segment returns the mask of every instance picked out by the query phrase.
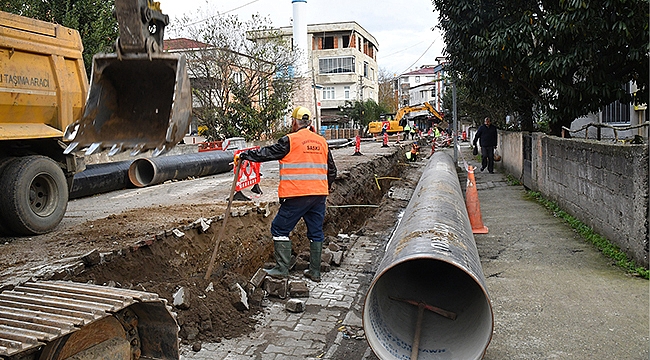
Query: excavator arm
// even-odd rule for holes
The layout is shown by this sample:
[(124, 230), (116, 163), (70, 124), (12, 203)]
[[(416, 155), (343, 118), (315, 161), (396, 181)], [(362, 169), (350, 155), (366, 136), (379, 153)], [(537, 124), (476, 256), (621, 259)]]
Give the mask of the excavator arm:
[(403, 131), (403, 125), (402, 121), (405, 115), (412, 112), (422, 111), (427, 110), (435, 117), (442, 121), (444, 117), (428, 102), (426, 102), (421, 105), (413, 106), (407, 106), (399, 109), (395, 116), (394, 120), (387, 122), (382, 122), (378, 121), (369, 123), (369, 129), (368, 131), (372, 134), (381, 133), (384, 127), (388, 131), (386, 132), (391, 133)]
[(160, 12), (160, 3), (149, 0), (115, 0), (115, 13), (119, 27), (119, 34), (114, 53), (94, 55), (90, 87), (82, 117), (67, 127), (63, 138), (70, 143), (63, 154), (82, 151), (89, 155), (109, 148), (109, 156), (131, 148), (131, 156), (154, 148), (153, 156), (157, 156), (168, 151), (182, 140), (188, 129), (192, 109), (191, 89), (184, 55), (162, 52), (164, 28), (169, 22), (168, 16)]

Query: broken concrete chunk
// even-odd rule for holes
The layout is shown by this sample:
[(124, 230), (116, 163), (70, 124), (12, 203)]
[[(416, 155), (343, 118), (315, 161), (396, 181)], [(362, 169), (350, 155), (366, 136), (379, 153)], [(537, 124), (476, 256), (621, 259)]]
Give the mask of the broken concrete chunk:
[(234, 298), (233, 305), (237, 310), (242, 311), (247, 310), (249, 309), (248, 298), (245, 290), (238, 284), (237, 283), (232, 291)]
[(331, 268), (330, 264), (325, 262), (321, 262), (321, 272), (328, 272), (332, 269)]
[(250, 280), (250, 282), (255, 288), (259, 288), (264, 280), (264, 277), (265, 279), (267, 273), (261, 268), (259, 268)]
[(285, 306), (285, 309), (290, 312), (296, 313), (303, 312), (305, 308), (305, 304), (304, 301), (297, 299), (291, 299), (289, 300), (288, 300)]
[(184, 287), (180, 287), (173, 295), (173, 304), (176, 308), (184, 310), (189, 309), (190, 305), (189, 298), (189, 291)]
[(91, 266), (97, 265), (101, 263), (101, 255), (97, 249), (94, 249), (81, 257), (81, 259), (85, 265), (90, 267)]
[(343, 257), (343, 252), (341, 251), (337, 251), (332, 253), (333, 257), (332, 260), (332, 264), (336, 265), (337, 266), (341, 266), (342, 261)]
[(209, 222), (207, 222), (204, 218), (200, 218), (200, 222), (201, 230), (202, 232), (206, 232), (210, 227)]
[(321, 261), (325, 263), (329, 264), (332, 262), (333, 254), (332, 256), (332, 251), (328, 249), (324, 249), (322, 253), (322, 256)]
[(299, 257), (298, 257), (294, 266), (294, 270), (301, 271), (306, 269), (309, 267), (309, 263), (308, 260), (305, 260)]
[(206, 286), (205, 292), (209, 292), (214, 291), (214, 286), (212, 282), (210, 282), (207, 287)]
[(249, 292), (249, 305), (252, 306), (261, 306), (265, 295), (265, 291), (260, 288), (256, 288)]
[(332, 242), (328, 245), (329, 250), (331, 250), (333, 252), (339, 251), (340, 250), (340, 246), (336, 243)]
[(173, 235), (178, 238), (182, 238), (185, 234), (180, 230), (176, 228), (172, 230)]
[(309, 289), (304, 281), (290, 281), (289, 284), (289, 296), (293, 298), (305, 297), (309, 297)]
[(263, 283), (263, 289), (271, 296), (279, 297), (281, 299), (285, 299), (287, 296), (288, 285), (287, 279), (275, 279), (271, 277), (266, 277)]

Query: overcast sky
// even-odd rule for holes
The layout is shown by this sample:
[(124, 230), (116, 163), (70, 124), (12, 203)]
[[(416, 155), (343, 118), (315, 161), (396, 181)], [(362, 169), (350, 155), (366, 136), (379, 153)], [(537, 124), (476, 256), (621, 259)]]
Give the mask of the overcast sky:
[[(435, 58), (442, 55), (444, 44), (442, 36), (438, 30), (432, 31), (438, 20), (430, 0), (307, 0), (306, 15), (308, 24), (355, 21), (375, 37), (378, 43), (377, 63), (380, 69), (387, 70), (390, 74), (397, 75), (427, 64), (436, 64)], [(174, 27), (175, 19), (187, 15), (196, 16), (199, 12), (206, 17), (221, 14), (235, 14), (243, 21), (250, 19), (251, 15), (256, 13), (269, 17), (275, 27), (291, 26), (293, 11), (291, 0), (161, 0), (161, 11), (170, 16), (170, 25), (166, 30), (166, 38), (181, 36)]]

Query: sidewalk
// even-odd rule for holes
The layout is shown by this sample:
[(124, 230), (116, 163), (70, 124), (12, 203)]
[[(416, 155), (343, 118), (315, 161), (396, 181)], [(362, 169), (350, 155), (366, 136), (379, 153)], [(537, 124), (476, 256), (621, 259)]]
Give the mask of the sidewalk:
[[(507, 185), (505, 176), (496, 170), (494, 175), (476, 170), (475, 174), (484, 224), (489, 228), (489, 234), (475, 236), (493, 308), (495, 321), (493, 337), (484, 359), (648, 359), (650, 342), (649, 333), (649, 284), (647, 280), (628, 275), (571, 229), (569, 225), (532, 200), (526, 199), (524, 187)], [(470, 164), (480, 168), (480, 164), (475, 160), (466, 146), (462, 154)]]
[[(476, 171), (476, 179), (484, 224), (490, 229), (488, 234), (475, 236), (494, 314), (494, 335), (484, 358), (492, 360), (518, 359), (649, 359), (649, 281), (627, 275), (580, 237), (566, 224), (534, 201), (526, 199), (524, 187), (508, 185), (504, 174), (500, 174), (497, 169), (494, 174)], [(246, 337), (225, 340), (216, 344), (202, 344), (202, 350), (195, 352), (187, 346), (182, 348), (182, 359), (377, 359), (364, 338), (361, 320), (364, 297), (391, 233), (389, 228), (379, 232), (365, 232), (354, 239), (341, 267), (324, 274), (322, 283), (307, 282), (310, 290), (304, 313), (289, 313), (284, 308), (284, 302), (276, 299), (270, 301), (255, 332)], [(459, 163), (464, 158), (472, 165), (480, 167), (464, 143)], [(461, 171), (459, 178), (463, 187), (467, 175)], [(426, 160), (421, 160), (418, 165), (423, 168)], [(294, 279), (304, 279), (296, 273)]]

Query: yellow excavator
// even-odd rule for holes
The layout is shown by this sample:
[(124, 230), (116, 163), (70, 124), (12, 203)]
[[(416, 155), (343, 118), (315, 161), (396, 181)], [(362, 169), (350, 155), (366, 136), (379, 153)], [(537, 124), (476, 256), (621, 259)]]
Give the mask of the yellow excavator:
[(412, 112), (428, 110), (434, 117), (442, 121), (443, 117), (428, 101), (420, 105), (402, 107), (397, 112), (394, 119), (389, 121), (377, 121), (369, 123), (368, 128), (369, 133), (374, 134), (382, 133), (384, 128), (390, 134), (403, 131), (403, 127), (400, 123), (405, 115)]
[(160, 10), (159, 3), (148, 0), (115, 0), (115, 12), (120, 30), (115, 53), (94, 55), (90, 85), (87, 79), (82, 57), (83, 46), (78, 31), (58, 25), (0, 11), (0, 190), (0, 235), (30, 235), (47, 233), (59, 224), (65, 213), (74, 174), (85, 170), (84, 156), (107, 149), (109, 155), (128, 150), (134, 155), (151, 149), (153, 157), (166, 152), (182, 140), (189, 126), (191, 110), (191, 90), (184, 56), (162, 52), (163, 30), (170, 20)]

